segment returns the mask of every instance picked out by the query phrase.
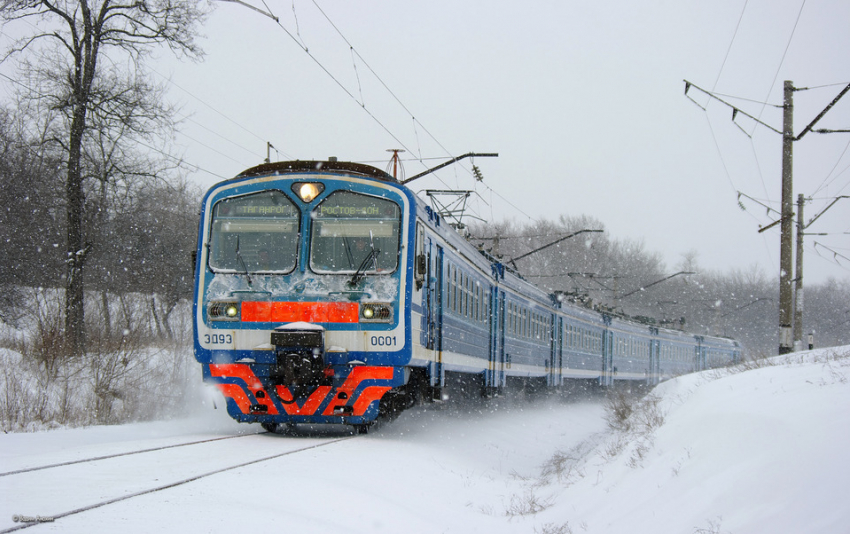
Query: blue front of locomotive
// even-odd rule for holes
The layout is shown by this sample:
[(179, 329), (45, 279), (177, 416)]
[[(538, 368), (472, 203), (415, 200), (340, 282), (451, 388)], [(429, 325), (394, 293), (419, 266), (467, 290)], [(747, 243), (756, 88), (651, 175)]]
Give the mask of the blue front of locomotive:
[(329, 162), (288, 162), (260, 166), (210, 189), (204, 199), (200, 224), (194, 311), (195, 357), (202, 365), (205, 380), (215, 384), (227, 400), (228, 413), (238, 421), (270, 424), (321, 423), (367, 424), (377, 417), (382, 396), (405, 383), (405, 366), (410, 362), (409, 280), (413, 261), (409, 258), (413, 195), (379, 170), (363, 165)]

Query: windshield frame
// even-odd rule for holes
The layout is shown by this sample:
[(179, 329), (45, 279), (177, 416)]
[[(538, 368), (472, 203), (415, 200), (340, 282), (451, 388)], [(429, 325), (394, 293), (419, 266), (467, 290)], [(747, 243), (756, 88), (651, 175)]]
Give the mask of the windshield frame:
[[(289, 274), (297, 269), (301, 252), (301, 233), (302, 211), (298, 204), (284, 190), (275, 188), (226, 197), (215, 202), (212, 206), (207, 245), (208, 249), (207, 262), (208, 268), (214, 273)], [(264, 212), (275, 209), (275, 206), (266, 206), (262, 204), (238, 206), (240, 202), (244, 202), (252, 197), (260, 198), (264, 195), (275, 196), (279, 199), (285, 199), (286, 203), (274, 203), (285, 208), (290, 208), (288, 214), (284, 213), (280, 216), (264, 216)], [(228, 203), (233, 203), (236, 208), (241, 207), (244, 211), (255, 210), (256, 214), (227, 215), (219, 212)], [(234, 229), (235, 239), (229, 240), (222, 228), (226, 225), (244, 228), (242, 232)], [(287, 243), (274, 243), (275, 238), (291, 241)], [(220, 248), (232, 247), (232, 256), (226, 259), (231, 253)], [(279, 269), (275, 264), (276, 259), (281, 264)], [(261, 234), (266, 237), (260, 242), (261, 236), (252, 234)], [(268, 252), (268, 256), (264, 256), (263, 252)]]
[[(310, 236), (307, 251), (307, 262), (312, 272), (323, 275), (365, 276), (390, 275), (398, 272), (401, 263), (403, 220), (404, 209), (398, 201), (379, 195), (343, 189), (337, 189), (326, 196), (310, 211), (311, 223)], [(365, 211), (358, 216), (322, 216), (320, 210), (337, 196), (349, 195), (371, 200), (371, 206), (364, 204), (353, 209)], [(340, 268), (333, 264), (329, 267), (322, 267), (321, 262), (318, 240), (327, 229), (336, 233), (326, 236), (342, 241), (331, 246), (342, 246), (342, 251), (337, 253), (331, 261), (344, 259)], [(371, 216), (366, 212), (375, 209), (379, 212), (391, 208), (395, 211), (394, 217)], [(391, 268), (383, 269), (382, 264), (390, 258), (394, 258)], [(382, 251), (389, 243), (393, 248), (390, 252)]]

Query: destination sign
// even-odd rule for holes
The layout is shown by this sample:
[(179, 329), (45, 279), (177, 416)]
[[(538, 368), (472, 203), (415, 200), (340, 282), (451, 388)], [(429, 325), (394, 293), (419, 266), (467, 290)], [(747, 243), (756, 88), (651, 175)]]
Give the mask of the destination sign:
[(343, 191), (339, 191), (332, 194), (315, 209), (314, 214), (315, 218), (358, 218), (381, 219), (398, 219), (399, 215), (398, 205), (391, 201), (385, 199)]
[(318, 207), (319, 216), (323, 217), (358, 216), (376, 217), (381, 215), (381, 210), (376, 206), (323, 206)]
[(298, 216), (298, 211), (292, 202), (282, 193), (278, 191), (268, 191), (262, 193), (227, 199), (216, 204), (214, 216), (231, 218), (238, 217), (253, 217), (293, 218)]

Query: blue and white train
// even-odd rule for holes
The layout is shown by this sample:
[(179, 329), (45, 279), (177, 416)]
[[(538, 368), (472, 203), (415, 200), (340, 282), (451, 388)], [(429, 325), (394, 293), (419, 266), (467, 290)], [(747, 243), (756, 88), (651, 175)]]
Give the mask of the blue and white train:
[(647, 326), (558, 301), (472, 246), (417, 196), (387, 173), (368, 165), (331, 161), (297, 161), (262, 164), (210, 188), (202, 202), (195, 275), (194, 350), (205, 380), (215, 384), (227, 400), (228, 413), (239, 422), (258, 422), (268, 429), (300, 423), (350, 424), (363, 433), (381, 413), (394, 412), (420, 401), (441, 398), (447, 388), (457, 384), (487, 396), (514, 385), (557, 388), (579, 378), (607, 386), (624, 379), (652, 384), (671, 376), (736, 362), (742, 353), (736, 341)]

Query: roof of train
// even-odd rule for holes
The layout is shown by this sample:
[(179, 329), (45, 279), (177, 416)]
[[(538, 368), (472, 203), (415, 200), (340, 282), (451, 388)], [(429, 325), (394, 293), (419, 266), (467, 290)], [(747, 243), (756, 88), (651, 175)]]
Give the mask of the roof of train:
[(264, 163), (248, 169), (240, 173), (237, 178), (279, 173), (308, 172), (314, 171), (331, 172), (372, 178), (391, 183), (399, 183), (396, 179), (384, 171), (372, 166), (358, 163), (337, 161), (333, 158), (327, 161), (307, 160), (300, 160), (268, 163)]

